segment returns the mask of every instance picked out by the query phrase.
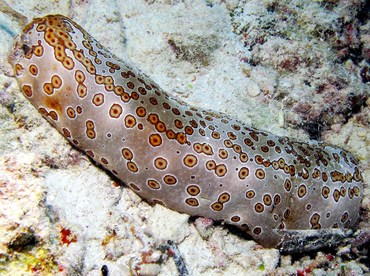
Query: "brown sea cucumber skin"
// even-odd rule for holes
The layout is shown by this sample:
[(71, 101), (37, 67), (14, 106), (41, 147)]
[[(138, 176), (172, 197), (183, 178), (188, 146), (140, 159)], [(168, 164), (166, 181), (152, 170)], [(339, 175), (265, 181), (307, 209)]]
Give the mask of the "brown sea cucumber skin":
[(22, 92), (44, 117), (74, 145), (115, 175), (142, 197), (151, 202), (161, 204), (171, 209), (192, 215), (206, 217), (232, 224), (244, 230), (265, 247), (277, 247), (283, 238), (277, 229), (296, 230), (337, 228), (350, 229), (357, 222), (363, 193), (363, 182), (357, 159), (345, 150), (321, 143), (305, 143), (252, 128), (226, 115), (193, 107), (169, 95), (139, 70), (120, 60), (110, 53), (73, 21), (61, 15), (51, 15), (31, 21), (15, 43), (10, 59)]

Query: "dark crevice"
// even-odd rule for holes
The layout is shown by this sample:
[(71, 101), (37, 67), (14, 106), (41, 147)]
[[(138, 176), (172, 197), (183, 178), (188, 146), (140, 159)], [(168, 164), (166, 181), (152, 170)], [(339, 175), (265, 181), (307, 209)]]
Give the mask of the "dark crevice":
[(361, 8), (359, 10), (357, 17), (360, 23), (365, 24), (368, 20), (370, 17), (370, 1), (365, 1), (365, 2)]
[(38, 244), (38, 241), (36, 236), (34, 230), (30, 229), (28, 229), (24, 232), (22, 232), (17, 235), (14, 239), (9, 242), (8, 247), (10, 249), (19, 252), (26, 252), (32, 250), (32, 248)]
[(321, 121), (322, 117), (321, 115), (317, 120), (308, 122), (307, 121), (304, 125), (303, 123), (302, 129), (304, 129), (309, 135), (310, 139), (315, 140), (320, 140), (322, 132), (328, 129), (328, 126), (325, 121)]
[[(309, 135), (310, 139), (317, 140), (321, 140), (321, 136), (323, 131), (330, 129), (330, 125), (326, 121), (327, 116), (325, 114), (321, 114), (317, 119), (312, 121), (306, 122), (302, 125), (302, 129), (304, 129)], [(342, 125), (346, 124), (354, 115), (360, 113), (363, 107), (365, 107), (368, 96), (366, 95), (351, 95), (348, 97), (349, 107), (343, 111), (343, 120)], [(330, 112), (329, 110), (325, 112)]]

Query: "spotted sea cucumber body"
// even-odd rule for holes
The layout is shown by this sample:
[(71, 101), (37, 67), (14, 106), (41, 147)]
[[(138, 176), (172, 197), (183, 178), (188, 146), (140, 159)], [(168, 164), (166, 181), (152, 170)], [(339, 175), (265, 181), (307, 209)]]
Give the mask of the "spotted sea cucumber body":
[(35, 20), (26, 27), (20, 39), (16, 42), (10, 59), (23, 94), (69, 141), (122, 180), (139, 195), (151, 202), (158, 203), (177, 211), (224, 221), (243, 229), (265, 247), (277, 246), (281, 240), (278, 229), (304, 229), (351, 228), (358, 219), (363, 190), (362, 179), (357, 160), (349, 153), (339, 148), (317, 143), (304, 143), (255, 129), (225, 115), (192, 107), (167, 94), (142, 72), (112, 55), (78, 25), (66, 17), (59, 15), (52, 15)]

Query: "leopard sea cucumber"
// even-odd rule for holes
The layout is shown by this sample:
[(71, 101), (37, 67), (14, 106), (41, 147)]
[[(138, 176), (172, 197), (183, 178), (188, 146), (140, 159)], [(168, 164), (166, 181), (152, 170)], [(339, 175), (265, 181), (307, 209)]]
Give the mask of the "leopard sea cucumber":
[(363, 182), (357, 159), (345, 150), (322, 143), (312, 142), (299, 142), (287, 137), (279, 137), (246, 125), (226, 115), (193, 107), (177, 99), (164, 91), (142, 72), (111, 54), (77, 24), (63, 15), (50, 15), (32, 20), (15, 43), (10, 58), (22, 92), (44, 117), (74, 145), (115, 175), (147, 201), (161, 204), (171, 209), (192, 215), (210, 218), (234, 225), (246, 232), (264, 247), (278, 247), (282, 241), (282, 230), (332, 229), (351, 229), (358, 220), (363, 190)]

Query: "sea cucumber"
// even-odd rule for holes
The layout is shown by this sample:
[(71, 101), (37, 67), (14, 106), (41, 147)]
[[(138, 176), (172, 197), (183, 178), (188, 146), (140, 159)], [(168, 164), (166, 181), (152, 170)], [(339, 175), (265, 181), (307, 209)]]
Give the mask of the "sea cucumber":
[(190, 106), (165, 92), (141, 71), (111, 54), (76, 23), (62, 15), (51, 15), (35, 19), (25, 27), (21, 36), (16, 40), (9, 60), (13, 67), (22, 92), (44, 117), (74, 145), (108, 170), (149, 202), (161, 204), (171, 209), (195, 216), (202, 216), (234, 225), (246, 232), (264, 247), (278, 247), (282, 241), (282, 230), (332, 229), (351, 229), (358, 220), (363, 190), (363, 180), (358, 165), (358, 160), (345, 150), (322, 143), (310, 142), (299, 142), (287, 137), (279, 137), (246, 125), (224, 114), (203, 110)]

